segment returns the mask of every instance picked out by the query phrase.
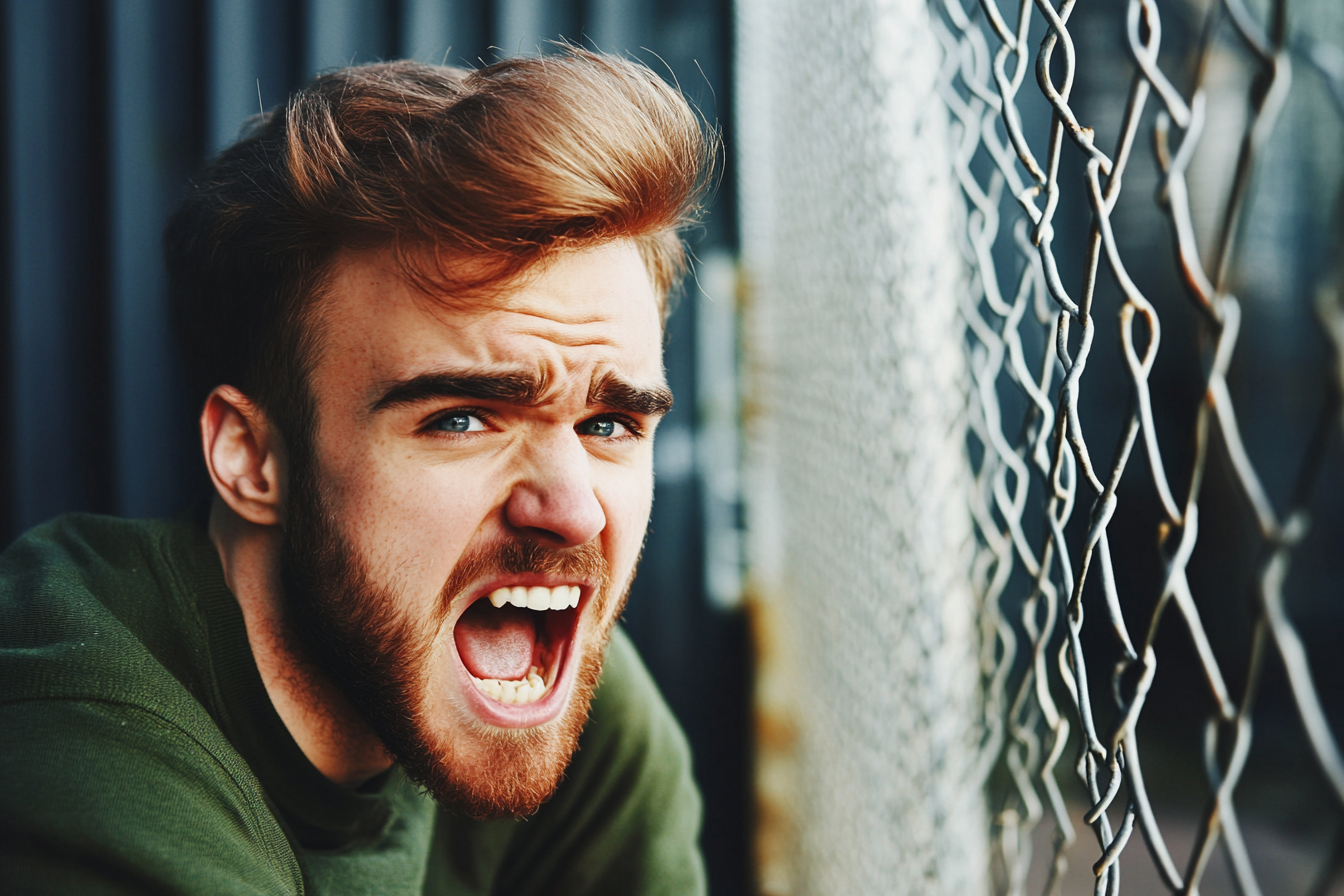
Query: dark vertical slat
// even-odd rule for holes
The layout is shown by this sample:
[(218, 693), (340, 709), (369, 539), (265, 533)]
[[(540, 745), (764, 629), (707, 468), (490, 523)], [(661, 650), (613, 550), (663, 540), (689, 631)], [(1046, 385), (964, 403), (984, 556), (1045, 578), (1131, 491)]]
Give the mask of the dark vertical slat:
[(642, 57), (641, 48), (651, 47), (654, 40), (654, 9), (652, 3), (627, 0), (587, 0), (583, 9), (583, 38), (588, 44), (601, 51), (615, 54)]
[[(8, 92), (0, 91), (0, 170), (7, 175), (0, 178), (0, 206), (6, 213), (0, 216), (0, 352), (7, 361), (0, 363), (0, 551), (11, 542), (16, 535), (14, 513), (16, 494), (15, 488), (14, 439), (17, 429), (13, 414), (14, 400), (14, 379), (12, 365), (8, 360), (13, 357), (13, 295), (11, 269), (11, 232), (9, 212), (13, 193), (10, 182), (10, 143), (13, 132), (10, 126), (10, 98)], [(0, 17), (0, 47), (10, 48), (10, 16), (7, 8)]]
[(529, 55), (550, 50), (550, 42), (563, 38), (576, 43), (582, 39), (583, 25), (578, 0), (494, 0), (493, 40), (501, 56)]
[(208, 146), (211, 153), (217, 152), (235, 140), (243, 123), (252, 115), (262, 110), (261, 75), (257, 41), (253, 38), (260, 0), (208, 0), (206, 13), (207, 29), (205, 48), (207, 78), (206, 97), (208, 105)]
[[(730, 120), (732, 84), (731, 77), (732, 42), (730, 4), (724, 0), (659, 0), (655, 9), (656, 58), (645, 58), (646, 63), (662, 73), (664, 64), (670, 70), (665, 76), (673, 77), (686, 96), (709, 123), (723, 126)], [(701, 245), (727, 248), (736, 246), (736, 221), (733, 206), (733, 193), (731, 180), (726, 180), (715, 195), (711, 213), (706, 218), (703, 231), (694, 241)]]
[[(207, 0), (192, 0), (188, 5), (189, 12), (184, 23), (189, 30), (178, 38), (187, 52), (186, 70), (181, 73), (186, 97), (186, 113), (183, 117), (186, 130), (180, 135), (183, 142), (175, 154), (182, 162), (181, 173), (189, 177), (211, 150), (209, 104), (206, 94), (208, 73), (206, 68), (207, 50)], [(181, 188), (185, 183), (185, 176), (182, 183), (173, 185), (174, 191), (170, 198), (175, 203)]]
[(206, 0), (203, 40), (208, 111), (208, 147), (210, 152), (216, 152), (236, 139), (244, 122), (253, 115), (282, 103), (303, 75), (302, 44), (299, 24), (300, 2), (272, 2), (268, 0)]
[(117, 508), (123, 515), (144, 516), (170, 514), (191, 498), (194, 484), (200, 483), (191, 399), (186, 394), (169, 323), (165, 274), (159, 246), (163, 222), (198, 156), (194, 86), (198, 85), (195, 4), (161, 0), (116, 0), (109, 5), (109, 69), (110, 151), (107, 168), (111, 199), (110, 231), (116, 452)]
[(281, 35), (276, 35), (285, 39), (285, 57), (288, 61), (289, 89), (286, 94), (301, 87), (310, 78), (306, 66), (307, 26), (309, 17), (307, 0), (282, 0), (274, 5), (283, 11), (288, 29)]
[(736, 173), (736, 155), (726, 148), (734, 146), (736, 118), (734, 103), (735, 95), (734, 86), (736, 74), (734, 19), (730, 0), (716, 0), (712, 6), (717, 24), (712, 45), (717, 64), (712, 82), (715, 86), (713, 113), (701, 106), (708, 121), (719, 129), (725, 149), (720, 155), (721, 175), (711, 204), (711, 217), (716, 223), (710, 232), (716, 245), (735, 254), (739, 251), (739, 236)]
[(490, 4), (481, 0), (403, 0), (398, 6), (399, 38), (396, 56), (433, 64), (465, 65), (476, 66), (487, 54), (487, 22), (491, 20)]
[(406, 21), (406, 3), (402, 0), (381, 0), (380, 9), (383, 22), (383, 37), (380, 58), (387, 60), (405, 58), (405, 53), (400, 50), (409, 25)]
[(67, 509), (108, 510), (111, 504), (112, 419), (108, 371), (104, 190), (101, 160), (105, 158), (101, 88), (103, 81), (103, 19), (101, 3), (54, 0), (44, 3), (11, 2), (7, 7), (8, 131), (12, 136), (7, 171), (9, 198), (10, 369), (12, 402), (13, 529), (17, 532)]
[(434, 2), (430, 0), (402, 0), (398, 3), (397, 56), (431, 64), (440, 63), (450, 51), (457, 3), (450, 2)]
[(523, 55), (534, 51), (545, 28), (543, 16), (543, 0), (495, 0), (493, 6), (491, 43), (498, 48), (501, 56)]
[(393, 29), (394, 21), (389, 12), (394, 4), (381, 0), (307, 0), (305, 20), (305, 67), (309, 74), (333, 68), (389, 57), (394, 49), (397, 36)]
[(493, 5), (491, 0), (456, 0), (454, 4), (456, 29), (451, 35), (451, 50), (448, 64), (478, 67), (493, 59), (494, 53), (490, 50), (491, 42), (490, 24), (493, 20)]

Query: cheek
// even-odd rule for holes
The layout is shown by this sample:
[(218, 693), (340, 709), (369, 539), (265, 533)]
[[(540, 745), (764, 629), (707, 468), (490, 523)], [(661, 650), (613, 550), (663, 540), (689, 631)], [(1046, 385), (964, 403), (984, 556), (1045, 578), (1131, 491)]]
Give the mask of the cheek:
[(612, 483), (605, 492), (603, 504), (608, 524), (607, 528), (609, 559), (618, 582), (627, 577), (640, 552), (651, 511), (653, 484), (651, 467), (635, 475), (624, 476), (620, 483)]
[(349, 543), (365, 558), (371, 577), (377, 582), (432, 603), (489, 509), (490, 500), (479, 486), (482, 478), (451, 474), (445, 468), (410, 468), (380, 463), (371, 458), (367, 462), (343, 466), (328, 478), (333, 511)]

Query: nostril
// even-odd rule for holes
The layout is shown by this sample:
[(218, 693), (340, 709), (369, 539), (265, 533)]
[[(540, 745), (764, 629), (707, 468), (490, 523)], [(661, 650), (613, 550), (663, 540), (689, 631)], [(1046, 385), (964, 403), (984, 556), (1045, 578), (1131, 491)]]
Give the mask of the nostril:
[(605, 515), (594, 493), (586, 483), (562, 483), (546, 488), (541, 488), (534, 485), (520, 485), (514, 489), (505, 508), (506, 519), (512, 527), (544, 542), (559, 547), (571, 546), (591, 541), (605, 526)]

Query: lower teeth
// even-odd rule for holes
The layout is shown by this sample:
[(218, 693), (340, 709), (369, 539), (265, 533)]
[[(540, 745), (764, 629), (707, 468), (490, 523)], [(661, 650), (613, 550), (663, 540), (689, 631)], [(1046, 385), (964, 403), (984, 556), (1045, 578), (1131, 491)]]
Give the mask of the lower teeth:
[(491, 678), (483, 679), (472, 677), (478, 689), (487, 695), (500, 702), (508, 704), (525, 704), (535, 702), (543, 697), (548, 690), (548, 682), (542, 678), (545, 670), (534, 665), (523, 679), (515, 680), (503, 680)]

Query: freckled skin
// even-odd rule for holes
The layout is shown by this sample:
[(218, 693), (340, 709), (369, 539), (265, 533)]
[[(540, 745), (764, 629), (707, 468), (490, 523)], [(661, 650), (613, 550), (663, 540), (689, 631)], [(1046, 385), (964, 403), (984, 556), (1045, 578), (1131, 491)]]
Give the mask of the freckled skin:
[[(612, 439), (579, 428), (609, 410), (588, 406), (589, 384), (609, 371), (640, 386), (663, 386), (660, 315), (648, 276), (633, 242), (621, 241), (593, 249), (561, 254), (495, 300), (445, 304), (421, 294), (403, 280), (386, 252), (349, 254), (341, 258), (318, 317), (324, 343), (310, 378), (319, 419), (314, 448), (328, 502), (349, 546), (365, 560), (371, 579), (398, 595), (406, 618), (430, 619), (445, 581), (466, 550), (510, 537), (533, 538), (557, 549), (595, 541), (608, 561), (614, 582), (625, 583), (633, 572), (647, 523), (652, 495), (652, 416), (627, 415), (644, 435), (634, 438), (622, 424)], [(440, 398), (375, 410), (373, 406), (389, 383), (428, 373), (461, 369), (543, 371), (549, 384), (546, 400), (532, 407), (478, 399)], [(443, 650), (469, 595), (456, 595), (443, 626), (433, 634), (438, 659), (430, 684), (435, 725), (450, 730), (471, 714)], [(456, 408), (474, 414), (471, 432), (451, 432), (432, 428), (433, 420)], [(584, 614), (573, 642), (577, 652), (590, 648), (607, 622)]]

